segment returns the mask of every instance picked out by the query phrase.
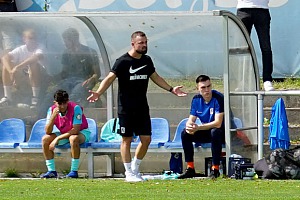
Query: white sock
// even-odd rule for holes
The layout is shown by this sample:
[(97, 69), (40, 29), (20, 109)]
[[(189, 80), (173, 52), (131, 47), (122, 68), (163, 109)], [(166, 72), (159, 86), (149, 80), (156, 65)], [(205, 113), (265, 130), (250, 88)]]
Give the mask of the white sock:
[(131, 167), (133, 172), (134, 172), (138, 173), (139, 171), (139, 167), (141, 163), (142, 160), (140, 159), (136, 159), (138, 158), (134, 157), (132, 163)]
[(125, 170), (125, 174), (127, 172), (132, 172), (131, 163), (124, 163)]
[(12, 98), (12, 86), (3, 86), (4, 90), (4, 96), (8, 98), (10, 101)]
[(40, 87), (32, 87), (33, 98), (34, 97), (38, 97), (40, 92)]

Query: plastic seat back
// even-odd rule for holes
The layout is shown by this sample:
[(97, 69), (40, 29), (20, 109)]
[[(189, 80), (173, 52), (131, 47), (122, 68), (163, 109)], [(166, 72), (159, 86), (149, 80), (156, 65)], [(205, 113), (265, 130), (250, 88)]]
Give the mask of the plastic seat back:
[(18, 144), (22, 142), (25, 142), (26, 138), (26, 131), (25, 124), (23, 121), (23, 120), (15, 118), (11, 118), (7, 119), (4, 119), (4, 120), (0, 122), (0, 144), (3, 143), (7, 143)]
[(45, 129), (46, 122), (46, 118), (42, 119), (38, 119), (40, 120), (36, 121), (32, 128), (30, 137), (28, 141), (28, 143), (42, 143), (42, 137), (46, 134)]
[(88, 127), (91, 132), (89, 140), (89, 142), (97, 142), (98, 140), (98, 129), (97, 124), (95, 120), (91, 118), (87, 118), (88, 126)]
[(168, 142), (170, 139), (170, 130), (168, 121), (164, 118), (151, 118), (152, 133), (151, 142), (152, 143), (156, 143), (160, 145), (164, 145), (164, 143)]

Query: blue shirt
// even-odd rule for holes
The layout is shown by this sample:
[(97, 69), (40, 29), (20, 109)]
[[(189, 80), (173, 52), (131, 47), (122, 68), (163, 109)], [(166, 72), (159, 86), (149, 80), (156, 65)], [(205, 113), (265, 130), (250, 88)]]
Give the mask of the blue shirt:
[(202, 123), (207, 123), (211, 122), (215, 120), (215, 114), (223, 113), (224, 111), (224, 98), (223, 94), (215, 90), (212, 90), (212, 99), (207, 104), (204, 99), (202, 95), (200, 94), (195, 95), (192, 100), (190, 114), (199, 118)]

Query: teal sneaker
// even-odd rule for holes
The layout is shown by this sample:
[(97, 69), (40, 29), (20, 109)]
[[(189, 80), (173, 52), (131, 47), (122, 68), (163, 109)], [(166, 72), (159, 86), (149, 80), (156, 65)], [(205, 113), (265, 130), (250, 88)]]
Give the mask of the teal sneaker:
[(48, 172), (41, 176), (39, 177), (42, 178), (57, 178), (57, 172), (55, 171), (48, 171)]
[(66, 178), (78, 178), (78, 171), (71, 171), (67, 176), (66, 174)]
[(163, 175), (163, 180), (167, 180), (178, 179), (179, 176), (180, 175), (171, 171), (165, 171), (165, 173)]

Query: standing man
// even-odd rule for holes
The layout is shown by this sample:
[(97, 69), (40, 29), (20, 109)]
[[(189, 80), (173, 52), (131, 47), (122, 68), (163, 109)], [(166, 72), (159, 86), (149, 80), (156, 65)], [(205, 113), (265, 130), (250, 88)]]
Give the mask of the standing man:
[[(43, 178), (57, 178), (57, 173), (55, 168), (54, 155), (54, 150), (56, 145), (62, 145), (70, 142), (71, 150), (71, 155), (72, 159), (71, 164), (71, 170), (67, 177), (70, 178), (78, 178), (78, 173), (80, 153), (80, 144), (89, 141), (90, 131), (88, 128), (88, 123), (86, 118), (81, 107), (75, 103), (69, 101), (69, 96), (67, 92), (63, 90), (57, 90), (54, 95), (54, 104), (49, 109), (47, 115), (47, 120), (45, 128), (46, 135), (44, 135), (42, 139), (43, 153), (46, 160), (46, 164), (49, 171), (40, 177)], [(55, 124), (57, 128), (53, 128)]]
[[(96, 92), (90, 91), (91, 95), (87, 99), (91, 102), (97, 101), (99, 98), (113, 82), (118, 76), (118, 115), (120, 127), (119, 133), (122, 137), (121, 150), (121, 154), (125, 169), (126, 181), (131, 182), (143, 181), (139, 173), (139, 165), (146, 154), (151, 140), (151, 123), (148, 104), (146, 95), (148, 86), (149, 78), (160, 87), (178, 96), (186, 96), (187, 94), (181, 90), (182, 86), (171, 87), (164, 79), (157, 74), (154, 65), (150, 56), (146, 55), (147, 51), (147, 39), (146, 34), (140, 31), (136, 31), (131, 36), (131, 50), (117, 59), (111, 71), (101, 83)], [(131, 142), (133, 138), (133, 133), (140, 136), (139, 137), (141, 141), (137, 147), (133, 161), (131, 163), (131, 156), (130, 152)]]
[(270, 91), (274, 90), (272, 83), (272, 75), (273, 69), (272, 52), (270, 38), (270, 26), (271, 18), (268, 5), (269, 0), (238, 0), (237, 9), (237, 15), (241, 20), (244, 24), (250, 36), (253, 24), (256, 30), (259, 42), (262, 55), (263, 74), (264, 91)]
[[(200, 75), (196, 80), (196, 86), (199, 94), (195, 95), (192, 101), (191, 106), (190, 115), (186, 124), (186, 128), (182, 132), (181, 139), (182, 137), (182, 145), (184, 150), (185, 160), (187, 163), (187, 168), (185, 172), (178, 177), (178, 179), (182, 179), (195, 177), (194, 158), (194, 149), (193, 142), (206, 143), (211, 143), (212, 157), (212, 170), (209, 176), (212, 178), (216, 178), (220, 176), (219, 169), (220, 162), (222, 149), (222, 144), (225, 143), (225, 137), (224, 120), (223, 122), (224, 114), (224, 98), (222, 94), (216, 90), (212, 90), (212, 84), (209, 77), (205, 75)], [(195, 124), (197, 118), (199, 118), (202, 124)]]

